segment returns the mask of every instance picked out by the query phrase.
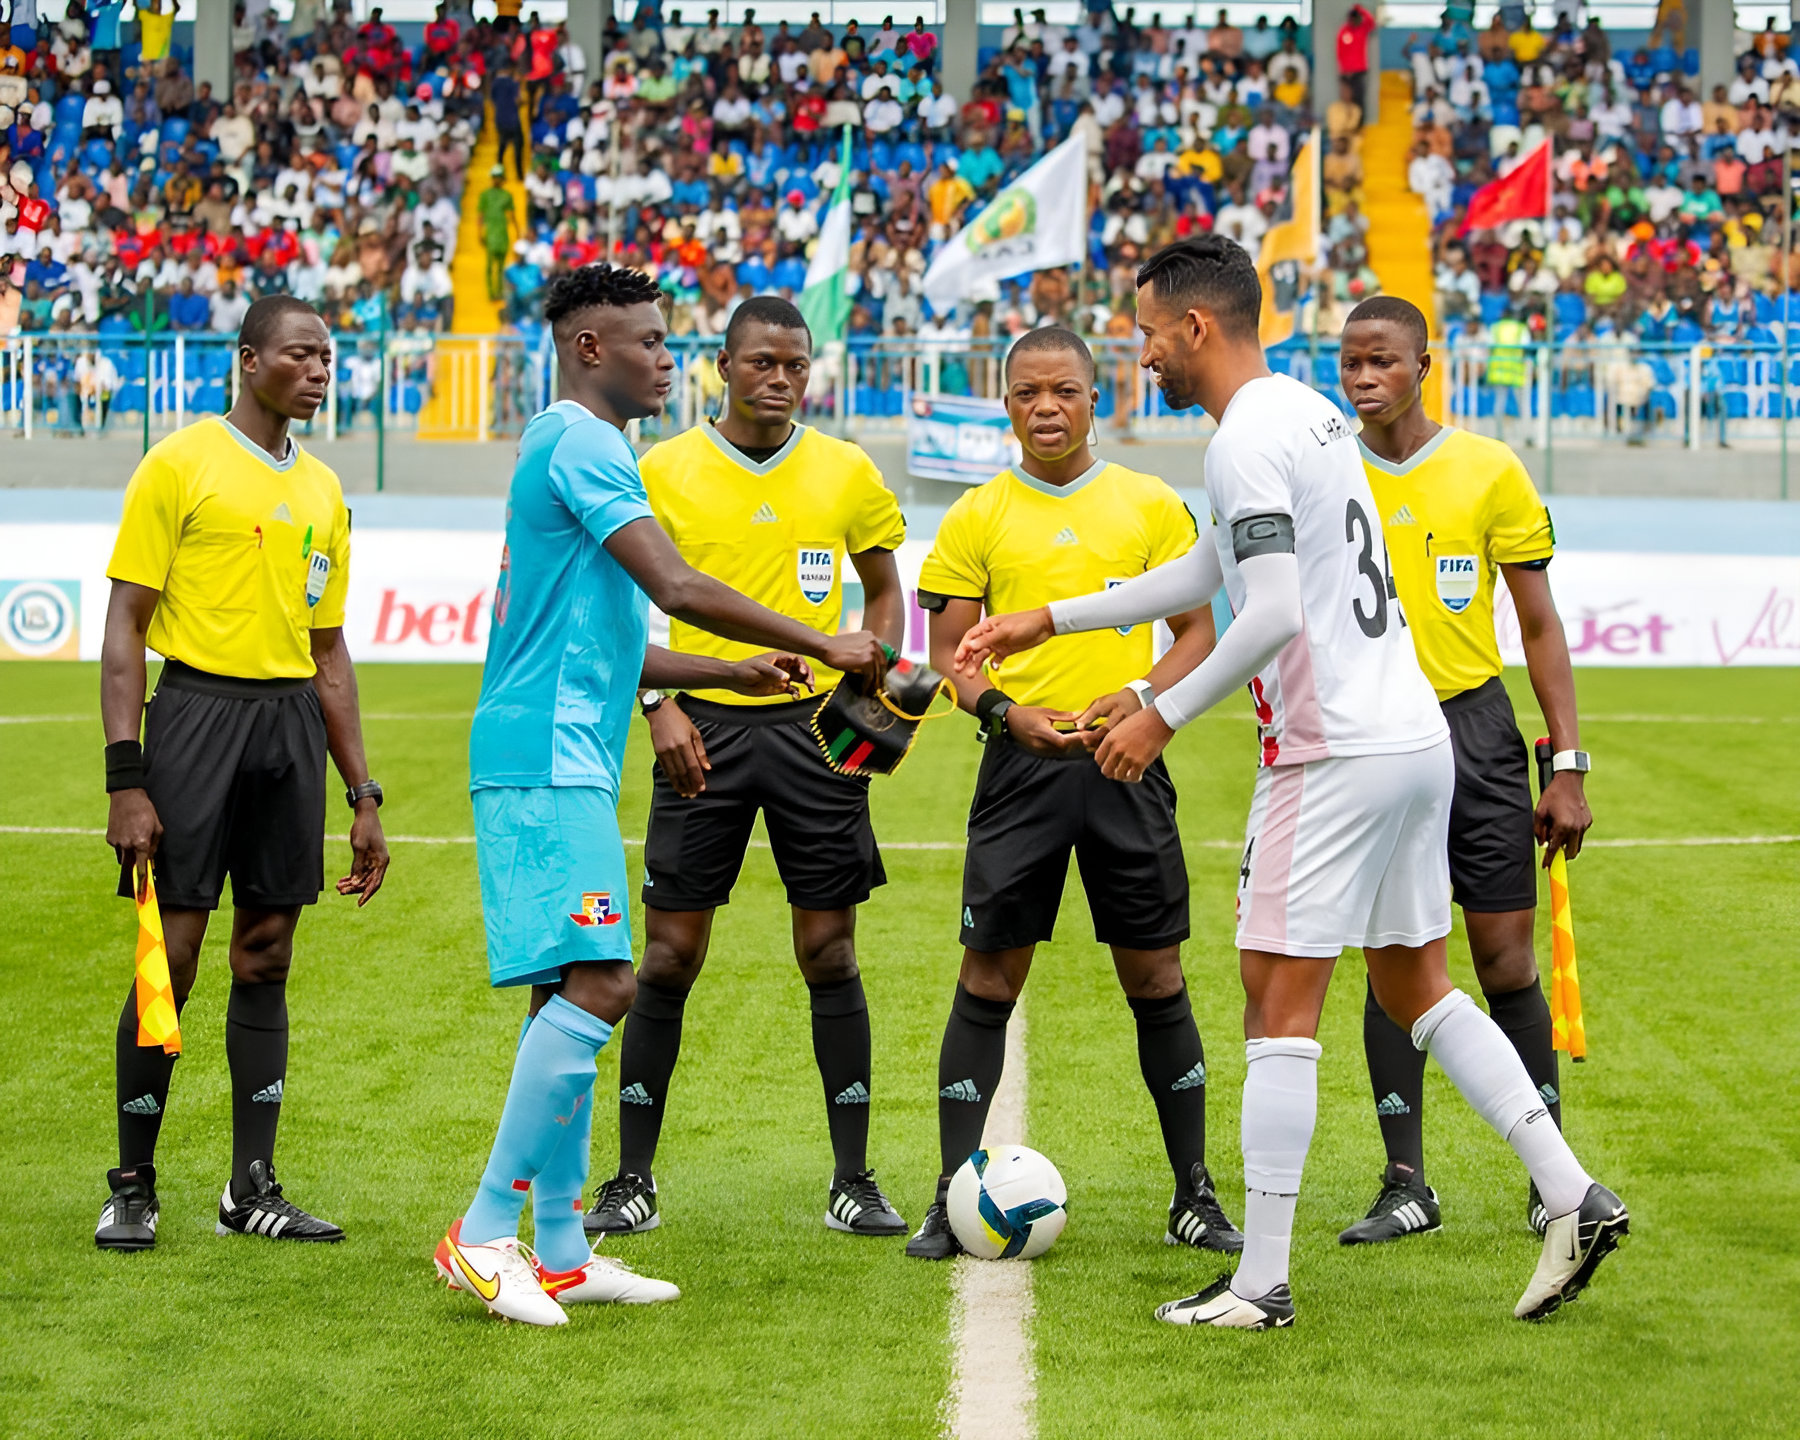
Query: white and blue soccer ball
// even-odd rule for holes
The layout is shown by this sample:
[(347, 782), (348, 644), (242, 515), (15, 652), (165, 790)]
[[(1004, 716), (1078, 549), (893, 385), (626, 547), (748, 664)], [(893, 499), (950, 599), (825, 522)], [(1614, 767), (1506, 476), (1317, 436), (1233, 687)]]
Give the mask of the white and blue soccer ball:
[(1048, 1251), (1066, 1224), (1067, 1189), (1056, 1167), (1043, 1154), (1021, 1145), (1001, 1145), (974, 1152), (952, 1177), (947, 1198), (948, 1219), (955, 1236), (968, 1253), (981, 1259), (1032, 1259)]

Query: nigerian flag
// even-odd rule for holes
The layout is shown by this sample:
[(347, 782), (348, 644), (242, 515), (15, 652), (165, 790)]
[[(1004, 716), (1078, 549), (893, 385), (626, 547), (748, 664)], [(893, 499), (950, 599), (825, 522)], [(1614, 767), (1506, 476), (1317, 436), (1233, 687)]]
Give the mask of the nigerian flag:
[(844, 126), (839, 177), (807, 270), (805, 285), (796, 302), (812, 334), (815, 348), (843, 339), (852, 303), (846, 285), (852, 229), (850, 197), (850, 126)]

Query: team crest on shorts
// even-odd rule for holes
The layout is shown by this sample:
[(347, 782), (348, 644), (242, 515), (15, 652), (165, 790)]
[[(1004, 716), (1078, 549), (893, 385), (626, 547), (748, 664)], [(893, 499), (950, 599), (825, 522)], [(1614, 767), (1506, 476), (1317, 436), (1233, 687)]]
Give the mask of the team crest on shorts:
[(1435, 557), (1435, 576), (1437, 592), (1441, 602), (1452, 614), (1460, 614), (1468, 607), (1478, 593), (1480, 574), (1477, 556), (1444, 554)]
[(797, 550), (796, 572), (799, 589), (806, 600), (813, 605), (820, 605), (829, 597), (835, 581), (835, 554), (832, 549), (803, 547)]
[(615, 904), (610, 892), (584, 892), (581, 898), (581, 909), (568, 917), (576, 924), (582, 926), (606, 926), (619, 923), (624, 917), (624, 909)]

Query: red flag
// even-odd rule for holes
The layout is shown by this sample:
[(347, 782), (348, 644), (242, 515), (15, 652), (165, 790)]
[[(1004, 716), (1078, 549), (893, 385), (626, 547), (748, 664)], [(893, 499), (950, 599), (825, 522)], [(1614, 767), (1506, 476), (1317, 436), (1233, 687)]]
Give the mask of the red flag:
[(1467, 234), (1470, 230), (1495, 228), (1515, 219), (1542, 217), (1548, 219), (1551, 181), (1551, 142), (1547, 139), (1522, 159), (1510, 173), (1477, 189), (1470, 199), (1460, 234)]

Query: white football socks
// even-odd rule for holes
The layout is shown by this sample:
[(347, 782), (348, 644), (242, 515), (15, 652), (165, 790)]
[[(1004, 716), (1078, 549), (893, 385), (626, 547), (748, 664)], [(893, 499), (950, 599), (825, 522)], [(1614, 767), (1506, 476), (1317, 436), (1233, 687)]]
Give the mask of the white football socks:
[(1246, 1183), (1245, 1246), (1230, 1288), (1241, 1298), (1259, 1299), (1287, 1281), (1292, 1229), (1301, 1176), (1315, 1126), (1317, 1111), (1317, 1067), (1322, 1048), (1314, 1040), (1296, 1037), (1276, 1037), (1246, 1041), (1247, 1070), (1243, 1093), (1241, 1139)]
[(1413, 1045), (1433, 1056), (1467, 1101), (1514, 1149), (1534, 1179), (1549, 1216), (1554, 1219), (1578, 1209), (1592, 1183), (1549, 1115), (1514, 1048), (1496, 1024), (1462, 991), (1454, 990), (1417, 1020), (1412, 1031)]

